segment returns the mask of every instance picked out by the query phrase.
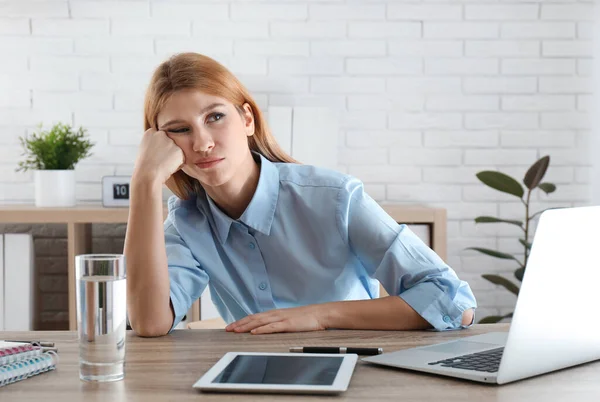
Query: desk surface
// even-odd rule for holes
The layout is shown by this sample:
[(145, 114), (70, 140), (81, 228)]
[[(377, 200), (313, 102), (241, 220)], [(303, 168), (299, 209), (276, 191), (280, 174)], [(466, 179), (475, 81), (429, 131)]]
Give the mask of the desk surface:
[(469, 330), (446, 332), (419, 331), (405, 332), (383, 331), (331, 331), (266, 335), (235, 334), (217, 330), (178, 330), (163, 338), (139, 338), (128, 332), (126, 359), (126, 380), (113, 383), (96, 384), (80, 381), (78, 375), (78, 359), (77, 336), (76, 332), (0, 332), (1, 339), (53, 340), (59, 349), (60, 362), (56, 371), (40, 375), (0, 389), (0, 399), (13, 402), (28, 401), (117, 401), (228, 401), (267, 400), (392, 401), (497, 401), (515, 402), (538, 400), (547, 402), (558, 401), (597, 401), (600, 394), (600, 361), (501, 386), (482, 384), (444, 377), (374, 366), (359, 361), (347, 392), (338, 397), (320, 396), (229, 394), (203, 394), (193, 389), (191, 385), (228, 351), (286, 352), (290, 346), (314, 345), (381, 346), (387, 352), (494, 331), (508, 331), (508, 324), (489, 325), (476, 325)]

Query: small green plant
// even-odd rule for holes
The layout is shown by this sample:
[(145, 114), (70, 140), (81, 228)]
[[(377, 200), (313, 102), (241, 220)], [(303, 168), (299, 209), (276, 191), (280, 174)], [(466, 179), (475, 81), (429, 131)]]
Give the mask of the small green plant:
[[(524, 206), (524, 221), (518, 220), (510, 220), (487, 216), (482, 216), (475, 218), (475, 223), (504, 223), (518, 226), (523, 232), (523, 237), (518, 239), (524, 250), (523, 261), (510, 254), (484, 248), (474, 247), (467, 248), (495, 258), (513, 260), (518, 264), (518, 268), (513, 272), (515, 277), (520, 283), (524, 275), (531, 247), (529, 240), (532, 221), (547, 209), (542, 210), (530, 215), (530, 203), (532, 192), (537, 189), (549, 194), (555, 191), (556, 187), (554, 184), (542, 181), (550, 162), (550, 156), (544, 156), (532, 165), (526, 173), (523, 179), (524, 188), (517, 180), (503, 173), (495, 171), (483, 171), (476, 174), (477, 178), (486, 185), (496, 190), (518, 197)], [(502, 286), (517, 296), (521, 288), (510, 280), (498, 275), (486, 274), (481, 276), (491, 283)], [(501, 316), (490, 316), (482, 318), (478, 323), (496, 323), (503, 319), (512, 317), (512, 313)]]
[(73, 131), (71, 126), (59, 123), (52, 127), (49, 131), (43, 131), (41, 123), (39, 126), (39, 133), (32, 134), (31, 137), (27, 136), (19, 138), (21, 144), (24, 149), (22, 156), (26, 157), (25, 161), (19, 162), (16, 171), (39, 170), (72, 170), (79, 161), (92, 155), (90, 151), (94, 144), (87, 137), (87, 131), (80, 127), (77, 131)]

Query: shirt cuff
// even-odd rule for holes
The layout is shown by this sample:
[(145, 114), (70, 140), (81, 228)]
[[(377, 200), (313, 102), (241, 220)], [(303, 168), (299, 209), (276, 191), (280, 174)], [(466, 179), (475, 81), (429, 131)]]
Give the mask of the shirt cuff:
[(399, 296), (421, 316), (432, 325), (434, 330), (441, 331), (452, 330), (469, 327), (473, 324), (474, 320), (470, 325), (466, 326), (462, 325), (463, 312), (470, 308), (475, 308), (475, 306), (465, 305), (460, 305), (450, 298), (447, 293), (442, 290), (435, 284), (431, 282), (422, 282), (402, 292)]

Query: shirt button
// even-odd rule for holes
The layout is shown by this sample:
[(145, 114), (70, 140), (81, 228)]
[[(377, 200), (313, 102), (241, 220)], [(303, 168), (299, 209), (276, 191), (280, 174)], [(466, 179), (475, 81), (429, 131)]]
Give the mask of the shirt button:
[(254, 250), (256, 246), (255, 245), (254, 243), (249, 243), (249, 245), (248, 245), (250, 249)]
[(450, 317), (446, 315), (446, 316), (443, 317), (443, 321), (447, 323), (451, 323), (451, 321), (452, 321)]
[(265, 290), (267, 288), (267, 284), (265, 282), (261, 282), (258, 287), (259, 287), (260, 290)]

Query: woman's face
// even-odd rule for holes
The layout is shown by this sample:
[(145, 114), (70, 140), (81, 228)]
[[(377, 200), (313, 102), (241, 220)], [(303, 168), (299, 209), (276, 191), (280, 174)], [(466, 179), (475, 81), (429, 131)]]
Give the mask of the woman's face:
[(163, 131), (183, 150), (185, 157), (185, 163), (182, 169), (187, 175), (197, 179), (204, 185), (216, 187), (228, 182), (240, 169), (244, 162), (251, 157), (248, 145), (247, 138), (254, 134), (254, 122), (251, 107), (247, 104), (243, 105), (244, 112), (243, 116), (234, 105), (224, 99), (195, 90), (190, 89), (176, 92), (171, 96), (157, 116), (158, 129)]

